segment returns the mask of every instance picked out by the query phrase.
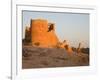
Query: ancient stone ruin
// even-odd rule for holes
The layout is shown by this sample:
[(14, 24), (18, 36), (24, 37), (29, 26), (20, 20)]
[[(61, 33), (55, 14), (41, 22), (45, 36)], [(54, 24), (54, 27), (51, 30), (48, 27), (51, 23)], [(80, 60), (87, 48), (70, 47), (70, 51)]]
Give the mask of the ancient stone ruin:
[(32, 46), (47, 47), (53, 47), (64, 48), (70, 53), (72, 53), (72, 49), (68, 44), (65, 39), (63, 42), (60, 42), (55, 32), (55, 24), (54, 23), (50, 23), (46, 20), (42, 19), (31, 19), (30, 27), (26, 27), (25, 32), (25, 40), (26, 42), (30, 42)]

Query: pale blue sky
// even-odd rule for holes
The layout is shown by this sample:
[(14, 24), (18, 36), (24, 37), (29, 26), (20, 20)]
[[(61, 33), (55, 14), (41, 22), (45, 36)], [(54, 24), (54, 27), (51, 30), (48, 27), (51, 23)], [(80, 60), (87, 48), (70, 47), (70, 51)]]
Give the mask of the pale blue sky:
[(35, 19), (42, 18), (48, 20), (48, 22), (52, 22), (55, 23), (55, 31), (57, 35), (60, 40), (60, 41), (67, 40), (71, 46), (77, 47), (80, 41), (81, 43), (82, 41), (82, 46), (85, 47), (89, 47), (89, 14), (85, 14), (79, 13), (81, 14), (77, 13), (60, 13), (56, 12), (58, 13), (52, 12), (43, 12), (27, 11), (23, 11), (23, 39), (25, 34), (24, 32), (26, 31), (24, 31), (26, 26), (30, 26), (30, 21), (31, 19)]

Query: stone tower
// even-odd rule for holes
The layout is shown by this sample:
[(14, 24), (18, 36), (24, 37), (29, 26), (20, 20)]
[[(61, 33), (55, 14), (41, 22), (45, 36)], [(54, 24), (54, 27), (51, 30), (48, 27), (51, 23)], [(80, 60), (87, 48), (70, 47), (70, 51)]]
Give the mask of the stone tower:
[[(73, 52), (71, 47), (70, 47), (66, 41), (65, 39), (63, 42), (60, 42), (58, 38), (55, 33), (55, 24), (53, 23), (48, 23), (48, 21), (44, 19), (31, 19), (30, 26), (31, 27), (26, 27), (25, 32), (25, 39), (26, 43), (30, 43), (34, 46), (37, 45), (35, 46), (44, 47), (55, 47), (62, 48), (66, 49), (68, 53), (72, 53)], [(80, 50), (80, 46), (79, 44), (79, 48)]]
[(49, 21), (42, 19), (33, 19), (35, 20), (31, 20), (31, 26), (30, 24), (31, 29), (30, 27), (31, 33), (31, 41), (32, 45), (36, 44), (37, 42), (40, 46), (44, 47), (55, 46), (58, 42), (59, 41), (55, 33), (54, 26), (54, 24), (50, 23), (47, 22)]

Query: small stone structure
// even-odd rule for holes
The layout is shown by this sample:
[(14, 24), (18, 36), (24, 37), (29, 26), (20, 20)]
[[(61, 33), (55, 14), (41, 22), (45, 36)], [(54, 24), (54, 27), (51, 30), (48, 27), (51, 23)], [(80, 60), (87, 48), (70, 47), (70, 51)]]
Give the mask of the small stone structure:
[(43, 19), (31, 19), (30, 27), (26, 27), (25, 32), (25, 39), (27, 42), (31, 42), (32, 45), (36, 45), (40, 47), (57, 47), (57, 46), (61, 48), (65, 48), (70, 54), (72, 52), (72, 48), (70, 48), (68, 44), (67, 45), (66, 41), (64, 41), (61, 43), (56, 35), (55, 30), (55, 24), (53, 23), (48, 23), (48, 21)]

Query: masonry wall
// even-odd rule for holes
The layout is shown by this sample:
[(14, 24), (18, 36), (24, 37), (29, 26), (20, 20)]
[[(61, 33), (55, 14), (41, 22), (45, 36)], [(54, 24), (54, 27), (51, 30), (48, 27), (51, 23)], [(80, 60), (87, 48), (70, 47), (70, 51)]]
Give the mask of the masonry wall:
[(59, 41), (54, 31), (55, 30), (48, 31), (49, 27), (48, 24), (49, 24), (47, 20), (39, 19), (35, 19), (37, 20), (31, 20), (31, 26), (30, 24), (31, 28), (31, 41), (33, 46), (35, 43), (39, 43), (41, 45), (39, 46), (47, 47), (51, 46), (55, 46), (58, 42)]

